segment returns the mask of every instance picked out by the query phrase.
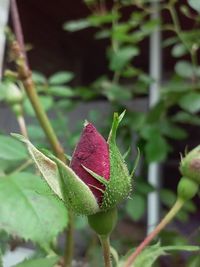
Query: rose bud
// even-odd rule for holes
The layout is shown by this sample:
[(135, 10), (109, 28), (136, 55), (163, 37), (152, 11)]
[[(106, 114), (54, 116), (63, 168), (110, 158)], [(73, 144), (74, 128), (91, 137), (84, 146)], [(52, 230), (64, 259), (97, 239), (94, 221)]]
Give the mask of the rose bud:
[(5, 88), (5, 100), (11, 105), (17, 104), (21, 104), (24, 98), (23, 92), (21, 90), (15, 83), (11, 82), (6, 82), (4, 86)]
[(198, 145), (198, 146), (189, 152), (186, 156), (181, 159), (180, 167), (180, 171), (182, 175), (189, 178), (193, 180), (199, 184), (200, 184), (200, 145)]
[(84, 167), (88, 168), (100, 176), (102, 176), (105, 180), (109, 180), (110, 176), (110, 168), (109, 149), (108, 145), (105, 139), (99, 134), (94, 126), (90, 123), (86, 123), (81, 136), (80, 140), (77, 145), (73, 154), (70, 166), (74, 172), (78, 175), (85, 184), (87, 184), (99, 203), (101, 204), (104, 190), (105, 192), (105, 185), (93, 177)]
[(115, 113), (110, 133), (107, 142), (105, 140), (97, 131), (91, 123), (86, 123), (78, 143), (73, 154), (70, 166), (65, 165), (64, 163), (54, 156), (45, 155), (34, 147), (27, 139), (15, 134), (21, 141), (25, 142), (32, 157), (46, 181), (54, 193), (66, 203), (68, 207), (78, 214), (91, 215), (100, 212), (104, 212), (115, 208), (118, 203), (128, 196), (131, 190), (131, 179), (134, 173), (135, 167), (130, 175), (127, 168), (127, 167), (121, 154), (116, 144), (116, 132), (119, 124), (123, 117), (125, 112), (123, 112), (119, 117), (117, 113)]
[(194, 197), (198, 192), (200, 181), (200, 145), (199, 145), (187, 154), (185, 157), (181, 158), (180, 169), (180, 171), (183, 176), (180, 180), (178, 184), (178, 195), (180, 198), (184, 200), (188, 200)]
[(17, 117), (20, 117), (23, 113), (22, 104), (24, 97), (24, 95), (22, 91), (15, 83), (8, 81), (7, 80), (4, 84), (3, 88), (4, 90), (4, 99), (10, 106), (12, 110)]

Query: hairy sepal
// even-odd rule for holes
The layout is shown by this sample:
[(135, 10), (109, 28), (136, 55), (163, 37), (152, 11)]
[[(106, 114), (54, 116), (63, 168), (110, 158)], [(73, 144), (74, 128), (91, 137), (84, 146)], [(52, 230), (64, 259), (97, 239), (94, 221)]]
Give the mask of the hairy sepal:
[(119, 124), (123, 117), (125, 113), (125, 110), (120, 116), (116, 113), (114, 113), (114, 117), (111, 130), (109, 136), (108, 140), (110, 160), (110, 178), (105, 190), (102, 204), (101, 209), (103, 210), (107, 210), (115, 206), (129, 195), (130, 192), (132, 187), (131, 184), (131, 177), (128, 170), (127, 166), (116, 144), (116, 134)]
[(25, 143), (30, 154), (32, 158), (42, 175), (49, 186), (54, 193), (62, 200), (64, 200), (64, 198), (63, 198), (60, 186), (60, 178), (58, 170), (56, 163), (46, 156), (41, 152), (37, 149), (35, 147), (30, 141), (23, 136), (18, 134), (13, 133), (12, 136)]
[(64, 200), (68, 207), (72, 209), (75, 213), (85, 215), (91, 215), (96, 213), (100, 211), (99, 206), (95, 197), (90, 189), (76, 174), (71, 168), (66, 165), (61, 161), (58, 158), (54, 157), (54, 159), (58, 167), (62, 185), (62, 193), (64, 197)]

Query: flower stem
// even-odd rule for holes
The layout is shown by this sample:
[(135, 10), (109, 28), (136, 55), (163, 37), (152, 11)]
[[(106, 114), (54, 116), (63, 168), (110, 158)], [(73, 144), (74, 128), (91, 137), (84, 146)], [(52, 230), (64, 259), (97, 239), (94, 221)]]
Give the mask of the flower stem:
[(110, 250), (110, 240), (109, 236), (104, 236), (103, 235), (99, 236), (99, 237), (103, 251), (104, 261), (105, 267), (112, 267), (111, 255)]
[(17, 119), (20, 129), (21, 132), (23, 136), (26, 136), (24, 137), (28, 138), (28, 135), (26, 126), (24, 116), (20, 115), (22, 116), (18, 116)]
[(174, 217), (177, 213), (182, 207), (185, 201), (179, 198), (177, 200), (171, 209), (157, 226), (144, 240), (128, 258), (125, 263), (124, 267), (128, 267), (132, 266), (134, 262), (137, 257), (150, 242), (156, 237), (159, 233)]
[(73, 237), (74, 227), (74, 223), (71, 222), (74, 222), (74, 214), (72, 212), (68, 211), (69, 221), (68, 227), (66, 233), (66, 241), (67, 243), (65, 247), (64, 256), (64, 267), (70, 267), (73, 256), (74, 241)]

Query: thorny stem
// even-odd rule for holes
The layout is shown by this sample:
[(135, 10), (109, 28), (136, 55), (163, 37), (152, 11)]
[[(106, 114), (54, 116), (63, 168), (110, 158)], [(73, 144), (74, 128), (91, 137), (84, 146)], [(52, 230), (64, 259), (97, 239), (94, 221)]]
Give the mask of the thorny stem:
[[(18, 74), (20, 79), (21, 79), (28, 97), (32, 105), (38, 119), (54, 152), (60, 160), (66, 163), (66, 159), (63, 148), (60, 143), (45, 112), (41, 103), (34, 84), (32, 78), (32, 74), (30, 68), (29, 70), (28, 61), (26, 55), (24, 42), (20, 20), (16, 2), (16, 0), (11, 0), (11, 12), (13, 23), (13, 25), (17, 41), (12, 41), (10, 49), (13, 54), (17, 67)], [(73, 215), (69, 216), (69, 220), (67, 233), (68, 243), (67, 241), (66, 254), (65, 259), (64, 266), (70, 267), (73, 255)]]
[(137, 257), (150, 242), (157, 236), (160, 232), (174, 217), (177, 213), (182, 207), (184, 203), (184, 200), (178, 198), (174, 205), (171, 209), (162, 220), (156, 227), (143, 241), (136, 249), (133, 254), (130, 255), (126, 261), (124, 267), (131, 267), (135, 261)]
[(109, 236), (99, 236), (100, 241), (102, 246), (103, 251), (104, 261), (105, 267), (112, 267), (111, 257), (110, 246)]
[(27, 67), (28, 65), (28, 61), (25, 49), (23, 33), (22, 32), (21, 22), (20, 19), (17, 5), (16, 0), (11, 0), (11, 12), (13, 24), (14, 31), (16, 36), (16, 38), (18, 42), (22, 52), (24, 55), (26, 61)]

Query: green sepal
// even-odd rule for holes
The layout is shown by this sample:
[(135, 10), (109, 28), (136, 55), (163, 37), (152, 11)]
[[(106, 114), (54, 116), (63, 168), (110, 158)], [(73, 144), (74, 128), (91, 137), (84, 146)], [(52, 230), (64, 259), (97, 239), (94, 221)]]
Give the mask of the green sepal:
[(125, 160), (129, 155), (131, 151), (131, 147), (129, 146), (127, 150), (123, 155), (123, 159)]
[(137, 149), (137, 153), (138, 151), (137, 156), (135, 160), (133, 168), (130, 175), (131, 177), (132, 178), (134, 174), (136, 169), (139, 162), (140, 156), (140, 151), (138, 147)]
[(60, 184), (60, 179), (58, 169), (56, 163), (33, 146), (33, 145), (30, 141), (20, 134), (12, 133), (11, 135), (18, 139), (19, 140), (25, 143), (32, 158), (42, 175), (47, 183), (51, 189), (59, 198), (63, 200), (62, 191), (61, 193)]
[(128, 170), (127, 166), (116, 144), (116, 134), (119, 124), (123, 117), (125, 113), (125, 110), (120, 116), (116, 113), (114, 113), (114, 117), (111, 130), (109, 136), (108, 140), (110, 160), (110, 178), (106, 187), (106, 189), (104, 193), (103, 200), (101, 208), (103, 210), (107, 210), (113, 207), (118, 203), (120, 202), (128, 196), (132, 188), (131, 181), (131, 177)]
[(114, 113), (114, 115), (111, 129), (109, 135), (108, 139), (108, 143), (116, 143), (116, 135), (117, 129), (119, 125), (119, 124), (123, 118), (125, 114), (126, 110), (124, 110), (119, 116), (118, 113)]
[(106, 186), (109, 182), (110, 181), (108, 181), (103, 177), (97, 174), (88, 168), (86, 167), (82, 164), (82, 167), (94, 178), (100, 182), (104, 185)]
[(90, 215), (95, 214), (95, 213), (100, 211), (100, 209), (96, 199), (89, 187), (79, 178), (71, 168), (66, 165), (61, 161), (58, 158), (54, 157), (54, 159), (57, 165), (59, 172), (61, 180), (61, 184), (62, 192), (64, 199), (64, 200), (68, 207), (72, 209), (75, 213), (85, 215)]
[(32, 143), (23, 136), (18, 134), (11, 134), (15, 137), (26, 144), (29, 152), (36, 165), (45, 179), (47, 183), (55, 194), (64, 201), (66, 205), (78, 214), (89, 215), (93, 214), (99, 211), (99, 207), (96, 199), (92, 192), (86, 184), (75, 174), (71, 168), (70, 168), (57, 158), (49, 153), (47, 153), (48, 157), (41, 152), (32, 145)]

